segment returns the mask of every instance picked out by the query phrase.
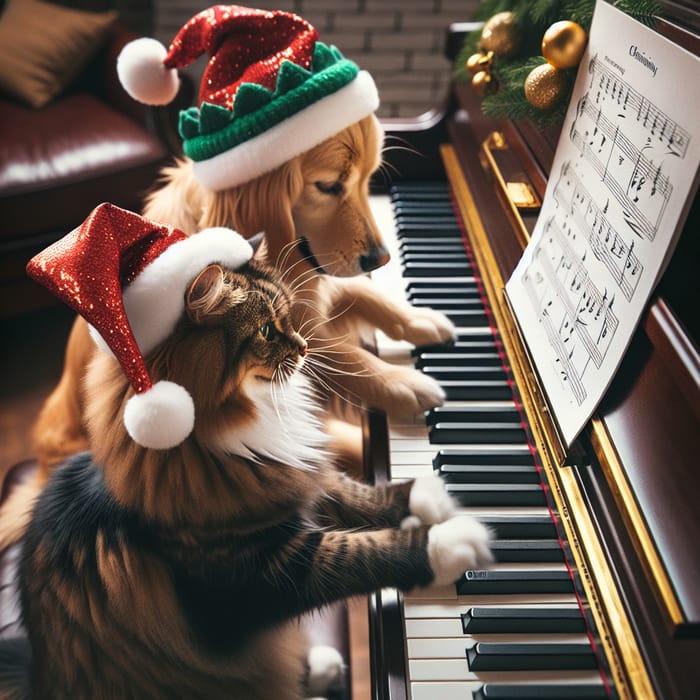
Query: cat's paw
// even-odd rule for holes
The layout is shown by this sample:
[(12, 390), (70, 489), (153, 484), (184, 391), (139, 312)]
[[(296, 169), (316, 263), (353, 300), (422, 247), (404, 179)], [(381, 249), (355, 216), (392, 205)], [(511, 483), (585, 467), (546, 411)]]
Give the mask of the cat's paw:
[(489, 530), (471, 516), (458, 516), (431, 527), (428, 534), (428, 552), (431, 568), (434, 574), (434, 584), (441, 585), (451, 583), (458, 579), (466, 570), (483, 567), (494, 560), (489, 547), (491, 537)]
[(456, 511), (456, 504), (452, 498), (447, 492), (443, 481), (440, 477), (433, 475), (416, 478), (409, 494), (409, 509), (412, 515), (418, 517), (422, 523), (430, 525), (440, 523), (454, 516)]
[(307, 685), (307, 697), (324, 695), (328, 690), (339, 690), (343, 688), (346, 668), (342, 656), (338, 650), (333, 647), (324, 645), (310, 647), (308, 655), (308, 665), (309, 669)]
[(455, 341), (457, 334), (455, 326), (449, 318), (442, 313), (433, 309), (425, 307), (413, 307), (403, 329), (404, 339), (417, 346), (444, 343), (451, 343)]
[(416, 416), (429, 409), (443, 404), (446, 398), (444, 390), (433, 378), (423, 374), (416, 369), (398, 368), (389, 368), (384, 377), (385, 395), (377, 407), (385, 410), (390, 418), (404, 418)]

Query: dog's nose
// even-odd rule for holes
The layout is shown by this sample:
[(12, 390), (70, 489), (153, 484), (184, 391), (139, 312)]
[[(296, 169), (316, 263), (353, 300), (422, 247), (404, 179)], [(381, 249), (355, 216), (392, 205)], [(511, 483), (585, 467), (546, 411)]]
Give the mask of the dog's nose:
[(360, 265), (363, 272), (370, 272), (386, 264), (390, 258), (390, 254), (384, 246), (380, 244), (381, 245), (372, 246), (367, 254), (359, 255)]

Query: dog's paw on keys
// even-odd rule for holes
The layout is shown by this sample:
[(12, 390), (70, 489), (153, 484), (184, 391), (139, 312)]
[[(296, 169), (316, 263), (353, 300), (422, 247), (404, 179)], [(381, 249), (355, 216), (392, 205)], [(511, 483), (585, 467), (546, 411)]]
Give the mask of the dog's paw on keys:
[(454, 324), (441, 312), (429, 308), (419, 307), (411, 307), (410, 316), (404, 325), (404, 339), (417, 346), (454, 342), (457, 336)]
[(414, 369), (397, 368), (388, 370), (386, 374), (386, 395), (377, 407), (384, 409), (391, 418), (405, 418), (415, 416), (429, 409), (443, 404), (446, 398), (444, 390), (434, 379)]
[(456, 509), (456, 504), (445, 488), (443, 480), (437, 476), (431, 475), (416, 479), (411, 489), (409, 497), (409, 509), (412, 515), (417, 517), (424, 524), (432, 525), (443, 522), (454, 516)]
[(434, 584), (439, 585), (450, 584), (459, 578), (466, 570), (482, 567), (492, 562), (493, 558), (489, 546), (491, 536), (487, 528), (470, 516), (457, 516), (431, 527), (428, 534), (428, 553), (431, 567), (434, 574)]

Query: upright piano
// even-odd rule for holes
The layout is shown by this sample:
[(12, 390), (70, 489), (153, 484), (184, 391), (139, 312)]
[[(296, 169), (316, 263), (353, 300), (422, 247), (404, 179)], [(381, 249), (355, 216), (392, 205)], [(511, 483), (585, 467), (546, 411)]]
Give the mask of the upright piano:
[[(454, 82), (443, 107), (412, 122), (386, 120), (387, 144), (403, 146), (385, 153), (393, 180), (375, 183), (374, 212), (395, 232), (393, 264), (375, 274), (385, 291), (403, 294), (414, 304), (432, 306), (448, 313), (460, 330), (456, 345), (414, 349), (378, 337), (377, 351), (391, 361), (412, 364), (439, 380), (449, 396), (445, 405), (410, 424), (389, 425), (382, 413), (368, 411), (364, 429), (367, 477), (377, 483), (438, 472), (463, 507), (493, 528), (496, 563), (490, 570), (467, 572), (455, 585), (406, 594), (384, 589), (369, 599), (372, 698), (387, 700), (465, 700), (493, 698), (656, 698), (682, 700), (700, 697), (700, 316), (697, 307), (700, 266), (699, 205), (696, 197), (673, 257), (647, 307), (622, 363), (599, 408), (571, 449), (563, 452), (531, 361), (505, 299), (503, 288), (520, 258), (535, 223), (558, 139), (557, 129), (539, 130), (529, 123), (486, 119), (470, 86)], [(657, 30), (696, 54), (700, 52), (700, 13), (695, 2), (666, 2)], [(462, 36), (448, 36), (448, 56), (461, 45)], [(698, 76), (678, 76), (679, 85)]]

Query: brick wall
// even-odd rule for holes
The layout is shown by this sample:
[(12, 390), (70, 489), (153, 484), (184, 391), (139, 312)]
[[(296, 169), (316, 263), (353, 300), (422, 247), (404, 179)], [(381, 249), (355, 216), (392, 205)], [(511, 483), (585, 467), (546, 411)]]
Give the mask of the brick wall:
[[(372, 74), (378, 87), (381, 101), (379, 115), (384, 117), (415, 116), (440, 103), (450, 78), (451, 66), (443, 54), (445, 33), (449, 23), (468, 21), (480, 0), (277, 0), (276, 4), (260, 5), (266, 9), (276, 9), (294, 12), (302, 16), (317, 28), (322, 42), (336, 45), (342, 52)], [(167, 46), (180, 28), (192, 15), (209, 6), (211, 2), (192, 0), (155, 0), (156, 8), (155, 36)], [(202, 58), (188, 71), (198, 83), (205, 62)]]

